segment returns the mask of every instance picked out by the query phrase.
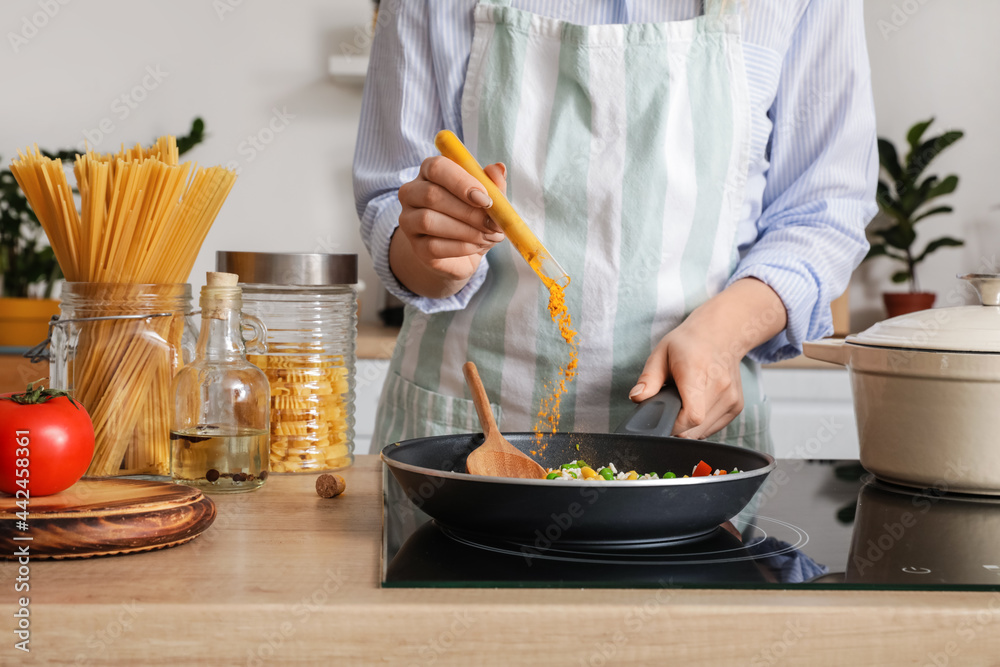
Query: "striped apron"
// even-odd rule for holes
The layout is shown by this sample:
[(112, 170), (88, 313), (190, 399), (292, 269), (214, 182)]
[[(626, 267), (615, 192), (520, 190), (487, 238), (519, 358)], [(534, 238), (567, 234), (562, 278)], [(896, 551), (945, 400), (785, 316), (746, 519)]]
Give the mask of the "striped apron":
[[(609, 432), (634, 409), (628, 396), (655, 344), (697, 307), (722, 289), (739, 260), (736, 237), (749, 163), (750, 105), (742, 49), (739, 3), (707, 0), (705, 15), (684, 22), (581, 26), (515, 9), (506, 0), (482, 0), (475, 9), (475, 30), (463, 96), (461, 137), (482, 165), (502, 161), (508, 166), (508, 199), (572, 278), (565, 298), (579, 336), (579, 372), (562, 401), (560, 431)], [(468, 360), (475, 361), (502, 431), (532, 431), (545, 386), (568, 360), (568, 348), (547, 312), (548, 291), (509, 243), (500, 244), (489, 251), (487, 279), (464, 310), (427, 315), (409, 305), (382, 393), (373, 444), (377, 447), (416, 437), (480, 431), (460, 367)], [(745, 358), (741, 366), (745, 407), (737, 419), (710, 439), (769, 451), (767, 406), (760, 387), (758, 365)]]

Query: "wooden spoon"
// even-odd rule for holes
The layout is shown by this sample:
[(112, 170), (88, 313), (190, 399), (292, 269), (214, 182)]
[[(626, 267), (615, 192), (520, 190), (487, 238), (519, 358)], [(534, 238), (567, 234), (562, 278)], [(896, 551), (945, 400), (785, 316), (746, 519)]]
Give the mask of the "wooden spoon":
[(472, 396), (485, 438), (485, 442), (468, 455), (466, 465), (468, 474), (491, 476), (532, 479), (543, 479), (546, 475), (545, 469), (532, 459), (509, 443), (501, 434), (495, 422), (487, 395), (480, 379), (476, 366), (471, 361), (463, 365), (463, 371)]

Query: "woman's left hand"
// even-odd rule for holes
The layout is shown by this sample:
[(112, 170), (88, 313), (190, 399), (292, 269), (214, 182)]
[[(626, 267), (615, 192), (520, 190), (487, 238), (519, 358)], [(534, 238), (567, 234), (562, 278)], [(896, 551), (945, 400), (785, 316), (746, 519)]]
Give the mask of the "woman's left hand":
[(639, 402), (656, 394), (666, 381), (672, 379), (677, 386), (682, 402), (682, 408), (674, 424), (673, 434), (681, 437), (703, 439), (725, 427), (743, 410), (743, 401), (740, 362), (748, 352), (783, 330), (786, 325), (786, 312), (778, 295), (764, 283), (752, 278), (737, 281), (694, 311), (677, 327), (661, 339), (651, 354), (630, 396), (633, 401)]

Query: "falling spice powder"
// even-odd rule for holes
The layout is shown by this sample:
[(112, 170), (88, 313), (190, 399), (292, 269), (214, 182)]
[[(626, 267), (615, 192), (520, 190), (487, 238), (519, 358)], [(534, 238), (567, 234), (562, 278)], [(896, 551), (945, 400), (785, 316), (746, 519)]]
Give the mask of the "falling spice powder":
[(567, 385), (575, 378), (578, 361), (578, 348), (577, 333), (572, 326), (571, 317), (565, 302), (565, 290), (569, 283), (562, 285), (545, 276), (541, 276), (543, 283), (549, 292), (548, 310), (552, 321), (557, 324), (560, 334), (569, 347), (569, 359), (565, 366), (560, 367), (556, 377), (544, 385), (539, 410), (537, 414), (538, 419), (534, 427), (536, 450), (531, 452), (533, 456), (547, 448), (543, 438), (546, 433), (554, 434), (558, 429), (560, 418), (560, 408), (562, 396), (568, 391)]

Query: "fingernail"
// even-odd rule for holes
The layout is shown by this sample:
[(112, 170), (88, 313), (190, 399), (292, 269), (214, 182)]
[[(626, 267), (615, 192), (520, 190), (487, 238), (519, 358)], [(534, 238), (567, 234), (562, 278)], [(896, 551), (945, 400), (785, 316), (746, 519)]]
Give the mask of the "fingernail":
[(469, 200), (475, 205), (484, 208), (490, 208), (493, 203), (491, 198), (484, 191), (477, 189), (471, 189), (468, 195)]
[(507, 170), (506, 166), (503, 162), (499, 162), (498, 164), (501, 168), (504, 179), (506, 179), (507, 175)]
[(643, 392), (645, 389), (645, 383), (639, 383), (629, 392), (629, 397), (632, 398)]
[(498, 243), (504, 240), (505, 236), (501, 233), (494, 233), (490, 234), (483, 235), (488, 242), (493, 243)]
[(502, 228), (494, 221), (489, 217), (485, 222), (485, 226), (489, 229), (496, 233), (502, 233)]

